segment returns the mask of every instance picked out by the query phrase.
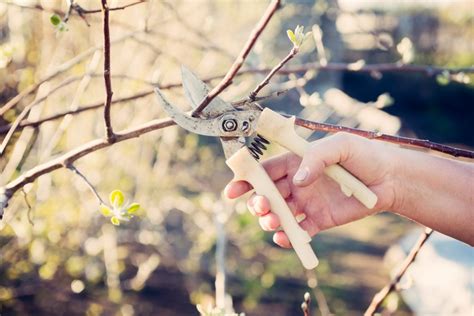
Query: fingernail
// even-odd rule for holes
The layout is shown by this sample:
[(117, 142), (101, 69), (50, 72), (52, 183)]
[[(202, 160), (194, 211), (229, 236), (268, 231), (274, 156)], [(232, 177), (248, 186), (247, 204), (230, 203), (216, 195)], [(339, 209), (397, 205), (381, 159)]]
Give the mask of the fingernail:
[(300, 168), (294, 176), (293, 181), (296, 182), (302, 182), (308, 177), (309, 173), (309, 171), (307, 167), (301, 169)]
[(257, 214), (262, 214), (263, 212), (262, 208), (261, 207), (260, 203), (255, 203), (253, 206), (254, 209)]
[(229, 189), (229, 184), (227, 184), (224, 189), (223, 191), (225, 196), (228, 197), (229, 197), (229, 191), (228, 193)]

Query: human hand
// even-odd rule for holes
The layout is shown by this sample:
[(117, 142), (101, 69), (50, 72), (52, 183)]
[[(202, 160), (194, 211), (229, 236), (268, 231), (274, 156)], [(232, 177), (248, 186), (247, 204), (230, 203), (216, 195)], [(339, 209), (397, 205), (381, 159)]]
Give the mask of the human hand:
[[(394, 169), (395, 153), (389, 145), (350, 134), (344, 133), (339, 133), (311, 143), (310, 148), (302, 159), (291, 152), (270, 159), (262, 163), (267, 172), (291, 210), (296, 215), (305, 214), (305, 219), (299, 224), (312, 236), (323, 230), (359, 219), (381, 210), (392, 208), (395, 202)], [(338, 184), (323, 174), (323, 168), (338, 163), (359, 179), (377, 195), (378, 201), (374, 209), (369, 210), (353, 197), (347, 197), (342, 193)], [(273, 231), (279, 228), (280, 224), (278, 216), (270, 211), (270, 202), (264, 197), (253, 194), (248, 200), (247, 205), (252, 214), (259, 216), (259, 222), (262, 228), (267, 231)], [(225, 195), (230, 198), (236, 198), (252, 189), (249, 183), (242, 181), (229, 183), (225, 190)], [(292, 247), (284, 231), (279, 231), (274, 234), (273, 241), (279, 245), (286, 248)]]

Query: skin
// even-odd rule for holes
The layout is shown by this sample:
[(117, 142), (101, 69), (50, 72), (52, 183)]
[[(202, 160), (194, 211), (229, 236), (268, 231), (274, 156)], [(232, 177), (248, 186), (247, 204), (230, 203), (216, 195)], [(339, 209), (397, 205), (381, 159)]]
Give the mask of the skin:
[[(299, 224), (312, 236), (323, 230), (348, 223), (382, 211), (390, 211), (420, 223), (474, 246), (474, 164), (435, 156), (411, 150), (345, 133), (339, 133), (311, 143), (311, 146), (302, 159), (290, 152), (270, 159), (262, 163), (268, 174), (295, 215), (303, 213), (307, 217)], [(374, 209), (367, 209), (355, 199), (344, 195), (336, 183), (323, 174), (324, 167), (338, 163), (363, 182), (377, 195), (378, 201)], [(254, 193), (247, 202), (250, 212), (259, 217), (259, 223), (264, 231), (276, 231), (280, 225), (279, 217), (271, 212), (270, 205), (267, 199)], [(248, 182), (240, 181), (228, 183), (224, 194), (229, 198), (236, 198), (253, 189)], [(273, 241), (284, 248), (290, 248), (291, 244), (283, 231), (274, 232)]]

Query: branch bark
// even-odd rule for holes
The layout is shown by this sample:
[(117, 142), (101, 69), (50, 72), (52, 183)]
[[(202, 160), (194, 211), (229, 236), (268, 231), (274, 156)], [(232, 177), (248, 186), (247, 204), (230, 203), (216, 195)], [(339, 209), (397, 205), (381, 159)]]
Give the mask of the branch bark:
[(450, 146), (432, 142), (428, 140), (417, 139), (399, 136), (390, 135), (379, 133), (381, 132), (366, 131), (354, 128), (347, 127), (325, 123), (322, 123), (305, 120), (300, 118), (296, 118), (295, 124), (312, 130), (328, 132), (334, 133), (339, 132), (346, 132), (358, 135), (370, 139), (380, 140), (397, 144), (408, 145), (406, 146), (426, 148), (447, 154), (456, 157), (464, 157), (474, 159), (474, 152), (467, 150)]
[[(69, 60), (62, 64), (49, 74), (47, 75), (36, 83), (29, 86), (7, 102), (4, 106), (0, 107), (0, 117), (2, 117), (6, 112), (14, 107), (24, 98), (30, 94), (34, 92), (44, 83), (51, 80), (61, 74), (67, 71), (77, 64), (81, 62), (92, 54), (98, 49), (102, 49), (102, 45), (90, 48)], [(123, 41), (139, 33), (141, 33), (144, 31), (134, 31), (117, 38), (111, 41), (111, 43), (115, 44)]]
[(108, 142), (115, 142), (115, 137), (111, 121), (110, 111), (113, 92), (112, 87), (110, 75), (110, 41), (109, 18), (109, 10), (107, 0), (102, 0), (103, 22), (104, 49), (104, 78), (106, 93), (106, 99), (104, 105), (104, 120), (106, 133), (106, 137)]
[(231, 84), (233, 79), (236, 75), (239, 70), (242, 66), (246, 58), (255, 44), (258, 38), (263, 31), (274, 14), (280, 5), (280, 0), (273, 0), (261, 18), (256, 26), (252, 31), (244, 47), (225, 76), (219, 84), (215, 88), (211, 90), (208, 94), (201, 102), (192, 113), (194, 117), (198, 116), (207, 105), (218, 95), (226, 88)]
[(396, 289), (396, 286), (399, 282), (411, 264), (413, 263), (422, 247), (431, 235), (433, 230), (429, 228), (425, 228), (424, 232), (420, 236), (418, 240), (415, 244), (411, 250), (409, 254), (405, 259), (399, 271), (388, 285), (387, 285), (373, 297), (373, 299), (371, 303), (365, 312), (363, 316), (370, 316), (374, 314), (383, 302), (386, 297), (394, 290)]
[(264, 79), (249, 95), (250, 102), (251, 101), (255, 101), (256, 98), (261, 89), (267, 85), (275, 74), (290, 60), (297, 54), (299, 50), (298, 47), (294, 46), (286, 57), (278, 64), (272, 69)]
[[(9, 199), (20, 189), (27, 184), (32, 182), (42, 175), (46, 174), (63, 167), (66, 167), (78, 159), (98, 150), (111, 146), (113, 143), (108, 142), (107, 139), (100, 138), (89, 142), (45, 163), (39, 165), (22, 174), (22, 175), (0, 188), (0, 220), (2, 217), (4, 209), (7, 207)], [(115, 134), (115, 142), (119, 142), (134, 138), (149, 132), (176, 124), (170, 119), (165, 119), (163, 120), (154, 120), (125, 131)]]

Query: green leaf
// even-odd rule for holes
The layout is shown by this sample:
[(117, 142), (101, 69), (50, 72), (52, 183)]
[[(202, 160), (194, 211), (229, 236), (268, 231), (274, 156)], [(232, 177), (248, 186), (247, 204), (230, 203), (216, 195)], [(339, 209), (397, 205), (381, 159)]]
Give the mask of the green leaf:
[(120, 221), (116, 216), (112, 216), (114, 217), (111, 217), (111, 222), (113, 225), (118, 226), (120, 225)]
[(292, 30), (287, 30), (287, 33), (288, 37), (293, 44), (296, 44), (296, 37)]
[(111, 192), (109, 197), (110, 203), (114, 208), (121, 207), (124, 201), (124, 196), (121, 190), (115, 190)]
[(132, 203), (127, 209), (127, 213), (130, 214), (132, 214), (136, 212), (140, 207), (141, 206), (137, 203)]
[(53, 14), (50, 18), (50, 21), (52, 25), (57, 26), (61, 23), (61, 19), (57, 14)]
[(99, 207), (100, 212), (105, 216), (108, 217), (112, 215), (113, 213), (111, 209), (107, 206), (103, 204), (102, 203)]

